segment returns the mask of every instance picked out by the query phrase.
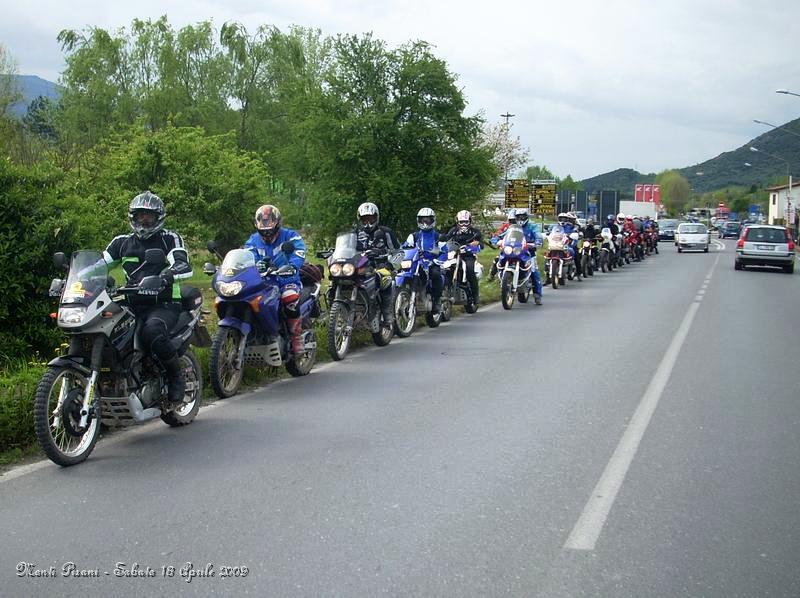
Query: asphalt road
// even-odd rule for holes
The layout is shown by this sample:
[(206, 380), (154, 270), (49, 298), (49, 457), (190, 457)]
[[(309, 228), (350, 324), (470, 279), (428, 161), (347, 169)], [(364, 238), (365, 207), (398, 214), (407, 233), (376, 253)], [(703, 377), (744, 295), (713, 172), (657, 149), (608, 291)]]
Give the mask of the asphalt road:
[[(543, 306), (516, 305), (510, 313), (494, 306), (381, 349), (365, 349), (300, 379), (283, 381), (203, 410), (193, 425), (176, 431), (157, 423), (101, 441), (86, 464), (64, 470), (46, 462), (0, 477), (0, 596), (88, 596), (249, 594), (269, 596), (800, 596), (800, 415), (795, 368), (800, 276), (765, 270), (733, 271), (733, 240), (724, 251), (677, 254), (671, 244), (661, 243), (661, 256), (545, 294)], [(150, 578), (117, 577), (117, 562), (154, 571)], [(46, 572), (53, 565), (55, 578), (17, 576), (18, 562)], [(99, 578), (64, 577), (63, 564), (97, 571)], [(186, 562), (203, 573), (211, 563), (214, 577), (183, 577)], [(248, 567), (247, 577), (221, 577), (225, 567)]]

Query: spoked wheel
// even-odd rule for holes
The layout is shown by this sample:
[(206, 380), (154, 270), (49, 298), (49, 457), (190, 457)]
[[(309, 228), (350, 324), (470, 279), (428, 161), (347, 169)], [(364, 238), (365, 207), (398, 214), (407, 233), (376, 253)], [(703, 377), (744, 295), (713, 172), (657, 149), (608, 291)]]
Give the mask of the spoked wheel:
[(86, 428), (80, 428), (81, 411), (84, 393), (89, 381), (80, 373), (69, 368), (49, 367), (37, 386), (34, 404), (34, 419), (36, 435), (45, 454), (55, 463), (62, 466), (70, 466), (84, 461), (92, 451), (99, 435), (100, 427), (99, 417), (91, 415)]
[(202, 400), (202, 376), (201, 367), (196, 357), (191, 351), (187, 350), (180, 358), (186, 384), (186, 388), (182, 404), (178, 407), (161, 415), (161, 419), (172, 427), (178, 427), (190, 424), (195, 418), (199, 411)]
[(520, 303), (527, 303), (532, 292), (530, 284), (526, 283), (525, 286), (525, 290), (521, 290), (517, 292), (517, 297)]
[(317, 338), (314, 326), (313, 321), (309, 319), (304, 319), (302, 323), (302, 336), (305, 347), (304, 353), (293, 354), (285, 364), (286, 369), (292, 377), (298, 377), (308, 375), (316, 362), (317, 352)]
[(511, 310), (513, 306), (516, 294), (513, 292), (511, 282), (513, 274), (509, 273), (505, 273), (502, 280), (501, 287), (501, 300), (503, 308), (507, 310)]
[(394, 325), (396, 334), (402, 338), (406, 338), (412, 334), (416, 325), (416, 305), (411, 300), (411, 292), (406, 288), (401, 288), (397, 293), (394, 306), (395, 312), (395, 320)]
[(226, 398), (234, 395), (238, 391), (244, 372), (244, 363), (236, 364), (239, 352), (239, 346), (243, 335), (238, 329), (227, 327), (219, 327), (216, 332), (211, 346), (209, 362), (209, 374), (213, 390), (219, 398)]
[(352, 326), (350, 322), (350, 318), (351, 314), (348, 305), (336, 300), (331, 306), (328, 318), (327, 341), (327, 349), (334, 361), (342, 360), (346, 355), (349, 349), (352, 332)]
[(606, 273), (608, 269), (609, 270), (610, 270), (610, 266), (611, 265), (607, 266), (608, 258), (606, 254), (605, 254), (601, 256), (600, 265), (602, 273)]
[(554, 289), (558, 289), (559, 283), (559, 278), (557, 273), (557, 269), (554, 263), (555, 262), (551, 262), (550, 267), (550, 273), (552, 288)]
[[(452, 319), (453, 311), (453, 305), (452, 301), (448, 298), (443, 298), (441, 302), (441, 311), (440, 313), (442, 322), (448, 322)], [(449, 295), (444, 295), (443, 293), (443, 297), (449, 297)]]

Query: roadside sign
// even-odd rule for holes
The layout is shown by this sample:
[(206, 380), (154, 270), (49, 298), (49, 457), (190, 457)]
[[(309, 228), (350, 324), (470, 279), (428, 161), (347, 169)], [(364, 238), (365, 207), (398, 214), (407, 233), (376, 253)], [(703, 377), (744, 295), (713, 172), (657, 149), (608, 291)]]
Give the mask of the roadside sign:
[(539, 216), (556, 216), (556, 205), (557, 185), (555, 180), (533, 180), (533, 193), (532, 212)]
[(512, 179), (507, 182), (505, 197), (505, 208), (530, 208), (530, 182), (526, 179)]

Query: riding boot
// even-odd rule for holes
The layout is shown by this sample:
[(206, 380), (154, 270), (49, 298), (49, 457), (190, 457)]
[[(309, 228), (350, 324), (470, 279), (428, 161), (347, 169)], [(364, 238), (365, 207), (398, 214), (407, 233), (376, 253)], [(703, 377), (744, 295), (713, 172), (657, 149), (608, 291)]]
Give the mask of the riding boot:
[(300, 318), (293, 318), (291, 319), (287, 319), (287, 328), (290, 335), (291, 347), (292, 354), (300, 354), (305, 352), (305, 344), (302, 335), (302, 322)]
[(384, 326), (391, 326), (394, 321), (394, 307), (392, 299), (393, 293), (391, 287), (387, 293), (381, 292), (380, 299), (380, 307)]
[(177, 355), (163, 363), (167, 374), (168, 396), (168, 402), (174, 404), (179, 404), (183, 401), (185, 394), (185, 381), (183, 369), (179, 358)]

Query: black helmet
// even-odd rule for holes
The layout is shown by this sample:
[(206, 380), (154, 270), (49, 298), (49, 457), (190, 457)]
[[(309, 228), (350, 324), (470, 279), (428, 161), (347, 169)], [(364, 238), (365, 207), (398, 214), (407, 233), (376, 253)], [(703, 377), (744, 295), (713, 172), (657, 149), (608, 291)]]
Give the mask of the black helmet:
[(135, 234), (141, 239), (147, 239), (163, 229), (166, 212), (164, 204), (160, 197), (152, 193), (148, 190), (134, 197), (129, 206), (128, 212), (130, 225)]

